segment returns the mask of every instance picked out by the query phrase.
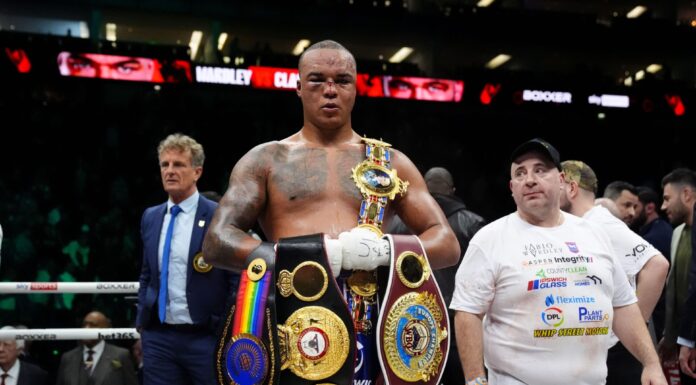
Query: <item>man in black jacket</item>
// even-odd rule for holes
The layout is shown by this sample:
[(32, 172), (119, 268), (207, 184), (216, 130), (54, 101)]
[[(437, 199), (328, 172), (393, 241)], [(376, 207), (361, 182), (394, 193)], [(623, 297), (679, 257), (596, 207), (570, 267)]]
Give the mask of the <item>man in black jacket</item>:
[[(424, 179), (429, 191), (444, 213), (457, 238), (463, 256), (473, 235), (485, 224), (485, 220), (480, 216), (466, 209), (465, 205), (455, 194), (455, 189), (452, 175), (447, 169), (440, 167), (434, 167), (425, 172)], [(448, 309), (450, 323), (451, 341), (457, 341), (454, 332), (454, 311), (448, 308), (453, 294), (455, 276), (461, 262), (461, 256), (456, 265), (433, 271), (435, 277)], [(462, 382), (463, 376), (463, 371), (457, 350), (456, 343), (451, 343), (449, 354), (441, 382), (442, 385), (457, 384)], [(399, 217), (395, 217), (386, 233), (399, 234), (408, 234), (412, 233)]]

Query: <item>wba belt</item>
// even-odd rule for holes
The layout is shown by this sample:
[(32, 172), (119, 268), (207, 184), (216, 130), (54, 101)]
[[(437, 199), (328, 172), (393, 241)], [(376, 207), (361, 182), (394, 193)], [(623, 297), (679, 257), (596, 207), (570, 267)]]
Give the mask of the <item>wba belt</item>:
[(380, 363), (386, 385), (402, 385), (415, 382), (431, 385), (438, 384), (447, 360), (449, 345), (449, 322), (445, 305), (422, 246), (417, 237), (404, 235), (386, 235), (391, 244), (392, 258), (386, 292), (379, 315), (377, 330), (377, 341)]
[(276, 351), (278, 344), (276, 331), (274, 274), (275, 252), (272, 243), (263, 243), (247, 258), (248, 268), (242, 272), (235, 304), (231, 304), (226, 313), (225, 321), (221, 328), (216, 348), (215, 361), (216, 380), (219, 385), (242, 385), (277, 384), (280, 361)]
[(347, 306), (332, 275), (324, 249), (323, 236), (319, 234), (281, 239), (278, 244), (276, 266), (278, 294), (276, 305), (278, 322), (279, 352), (281, 362), (280, 383), (284, 385), (325, 383), (342, 384), (352, 384), (354, 361), (356, 352), (355, 331)]

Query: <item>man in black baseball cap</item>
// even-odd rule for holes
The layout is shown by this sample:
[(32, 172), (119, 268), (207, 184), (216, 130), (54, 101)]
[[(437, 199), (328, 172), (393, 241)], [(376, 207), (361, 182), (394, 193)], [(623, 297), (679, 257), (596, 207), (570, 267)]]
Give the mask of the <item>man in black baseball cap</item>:
[[(555, 385), (568, 373), (583, 373), (573, 383), (604, 384), (606, 376), (606, 355), (612, 329), (643, 366), (642, 384), (667, 385), (660, 363), (638, 306), (634, 288), (630, 286), (606, 234), (584, 219), (560, 211), (560, 200), (564, 178), (557, 149), (541, 139), (532, 139), (512, 151), (509, 186), (516, 206), (516, 211), (487, 225), (474, 235), (457, 272), (450, 308), (456, 311), (455, 326), (460, 357), (464, 368), (466, 384), (496, 384), (516, 384)], [(586, 266), (588, 274), (602, 279), (594, 282), (573, 272), (577, 266)], [(578, 299), (589, 303), (571, 304), (562, 298)], [(523, 362), (509, 357), (524, 357)]]
[(511, 155), (511, 161), (515, 164), (516, 159), (530, 152), (537, 152), (543, 155), (549, 159), (559, 171), (562, 171), (559, 152), (548, 142), (540, 138), (535, 138), (523, 143), (514, 150)]

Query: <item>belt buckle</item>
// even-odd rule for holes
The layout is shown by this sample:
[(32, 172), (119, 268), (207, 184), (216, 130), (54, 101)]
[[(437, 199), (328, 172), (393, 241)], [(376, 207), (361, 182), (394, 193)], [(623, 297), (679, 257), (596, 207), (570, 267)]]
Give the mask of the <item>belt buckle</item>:
[(348, 277), (347, 282), (349, 287), (354, 293), (364, 297), (370, 297), (375, 295), (377, 291), (377, 279), (374, 271), (356, 270)]

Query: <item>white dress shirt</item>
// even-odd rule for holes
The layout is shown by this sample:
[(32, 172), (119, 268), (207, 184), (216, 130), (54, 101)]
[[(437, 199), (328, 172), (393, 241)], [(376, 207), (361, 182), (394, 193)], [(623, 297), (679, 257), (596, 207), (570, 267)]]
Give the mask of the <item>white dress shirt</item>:
[(94, 369), (98, 363), (101, 356), (104, 350), (105, 342), (101, 339), (96, 345), (90, 348), (83, 345), (83, 358), (82, 362), (84, 363), (87, 359), (89, 355), (88, 352), (90, 349), (94, 351), (93, 356), (93, 363), (90, 371), (90, 375), (93, 373)]
[[(7, 373), (9, 375), (5, 380), (5, 384), (8, 385), (17, 385), (18, 377), (20, 369), (20, 360), (16, 359), (14, 364)], [(0, 370), (0, 374), (4, 374), (6, 372), (3, 372), (1, 368)]]
[[(168, 293), (165, 322), (171, 324), (193, 324), (189, 311), (186, 294), (187, 272), (189, 260), (189, 251), (192, 233), (199, 200), (199, 193), (197, 192), (177, 205), (183, 210), (176, 216), (171, 244), (169, 260)], [(159, 241), (158, 258), (158, 263), (161, 269), (164, 244), (171, 216), (170, 211), (174, 204), (170, 199), (167, 203), (167, 212), (164, 219)]]

